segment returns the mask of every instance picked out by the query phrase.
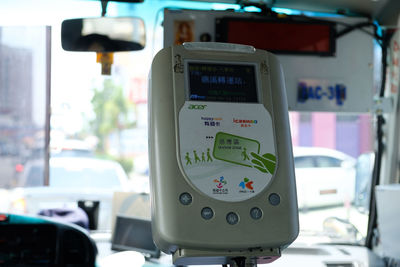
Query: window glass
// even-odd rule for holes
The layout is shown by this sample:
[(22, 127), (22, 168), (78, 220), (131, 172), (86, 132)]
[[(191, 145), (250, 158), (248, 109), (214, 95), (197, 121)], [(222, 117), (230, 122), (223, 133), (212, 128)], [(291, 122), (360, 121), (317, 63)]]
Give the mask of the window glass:
[[(372, 116), (368, 114), (355, 115), (309, 112), (290, 112), (290, 117), (292, 140), (294, 147), (296, 183), (297, 189), (300, 224), (300, 241), (307, 234), (320, 237), (324, 236), (335, 242), (361, 242), (367, 231), (368, 211), (366, 204), (369, 198), (368, 187), (370, 176), (370, 171), (362, 171), (361, 164), (371, 166), (373, 160), (368, 156), (373, 149), (373, 139)], [(348, 222), (357, 229), (356, 233), (344, 232), (340, 233), (336, 230), (341, 227), (339, 222), (335, 222), (331, 217), (336, 217)]]
[[(42, 187), (46, 173), (45, 156), (48, 151), (53, 159), (68, 158), (107, 160), (118, 163), (126, 174), (127, 184), (124, 190), (134, 192), (149, 192), (149, 178), (147, 116), (148, 75), (153, 57), (163, 45), (162, 11), (165, 6), (192, 9), (204, 9), (227, 8), (223, 5), (190, 1), (175, 1), (149, 0), (139, 4), (109, 2), (107, 16), (139, 16), (145, 20), (147, 46), (143, 51), (115, 53), (110, 77), (101, 75), (101, 66), (96, 61), (96, 53), (62, 51), (60, 40), (62, 19), (101, 16), (101, 6), (99, 1), (49, 0), (21, 1), (0, 1), (0, 188), (11, 189), (16, 186), (27, 187), (39, 187), (36, 200), (54, 187), (73, 187), (84, 190), (95, 187), (108, 188), (120, 184), (118, 172), (97, 168), (73, 168), (67, 162), (60, 166), (50, 166), (50, 187)], [(359, 157), (373, 150), (373, 129), (372, 116), (368, 114), (348, 115), (312, 112), (290, 112), (290, 118), (293, 147), (304, 149), (304, 153), (294, 155), (301, 231), (299, 241), (310, 236), (317, 242), (359, 242), (359, 236), (349, 232), (334, 232), (342, 227), (326, 228), (328, 218), (334, 216), (350, 222), (365, 237), (368, 218), (368, 181), (370, 173), (357, 173), (366, 168), (352, 168)], [(35, 199), (31, 198), (22, 208), (11, 202), (3, 206), (32, 214), (37, 214)], [(101, 218), (99, 225), (111, 230), (111, 208), (99, 212), (106, 215), (106, 224)], [(341, 164), (327, 156), (345, 153), (348, 164)], [(49, 128), (46, 136), (46, 106), (50, 110), (46, 95), (51, 101), (51, 116)], [(46, 72), (46, 53), (51, 53), (51, 74)], [(46, 81), (51, 75), (51, 96), (46, 93)], [(30, 188), (19, 188), (18, 193), (28, 194)], [(51, 37), (47, 33), (47, 28), (42, 25), (51, 26)], [(368, 157), (365, 162), (370, 167), (373, 160)], [(48, 199), (53, 207), (61, 203)], [(8, 28), (12, 24), (26, 26), (17, 28)], [(49, 148), (46, 152), (47, 138), (50, 138)], [(317, 167), (339, 167), (327, 170)], [(82, 193), (80, 200), (90, 198)], [(100, 205), (101, 209), (108, 205)]]
[(295, 168), (311, 168), (315, 167), (314, 161), (313, 157), (304, 156), (302, 157), (296, 157), (294, 158)]
[(341, 167), (341, 160), (336, 158), (324, 156), (317, 156), (319, 157), (315, 157), (316, 162), (316, 166), (322, 168), (328, 168), (337, 167)]

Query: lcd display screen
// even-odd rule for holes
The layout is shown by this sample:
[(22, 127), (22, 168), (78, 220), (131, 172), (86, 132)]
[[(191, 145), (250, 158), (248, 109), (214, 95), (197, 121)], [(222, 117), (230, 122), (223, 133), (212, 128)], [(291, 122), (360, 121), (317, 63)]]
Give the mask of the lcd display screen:
[(335, 25), (333, 22), (321, 21), (312, 21), (302, 22), (281, 19), (277, 21), (249, 19), (225, 18), (221, 18), (217, 23), (216, 41), (251, 45), (257, 48), (280, 54), (309, 54), (330, 56), (334, 56), (336, 48), (335, 41)]
[(227, 64), (188, 62), (188, 100), (195, 101), (237, 102), (254, 103), (258, 102), (257, 91), (257, 87), (255, 65), (249, 64)]

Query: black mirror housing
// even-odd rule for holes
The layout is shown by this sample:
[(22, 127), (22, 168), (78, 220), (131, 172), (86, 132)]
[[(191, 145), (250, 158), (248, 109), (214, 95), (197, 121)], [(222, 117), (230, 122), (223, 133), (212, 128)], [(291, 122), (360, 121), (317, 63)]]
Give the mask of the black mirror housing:
[(103, 52), (101, 53), (110, 52), (133, 51), (144, 49), (146, 42), (145, 27), (143, 19), (132, 17), (102, 17), (98, 18), (84, 18), (64, 20), (62, 24), (61, 35), (62, 46), (65, 51), (80, 51)]

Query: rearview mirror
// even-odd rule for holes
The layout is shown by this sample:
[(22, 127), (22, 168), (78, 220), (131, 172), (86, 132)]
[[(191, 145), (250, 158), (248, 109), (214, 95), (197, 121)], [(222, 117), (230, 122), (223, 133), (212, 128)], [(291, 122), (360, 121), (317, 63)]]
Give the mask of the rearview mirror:
[(120, 17), (116, 18), (110, 17), (101, 17), (99, 18), (85, 18), (65, 20), (62, 24), (61, 36), (63, 49), (69, 51), (82, 51), (105, 52), (109, 52), (132, 51), (144, 49), (146, 43), (145, 28), (143, 20), (139, 18), (129, 17)]

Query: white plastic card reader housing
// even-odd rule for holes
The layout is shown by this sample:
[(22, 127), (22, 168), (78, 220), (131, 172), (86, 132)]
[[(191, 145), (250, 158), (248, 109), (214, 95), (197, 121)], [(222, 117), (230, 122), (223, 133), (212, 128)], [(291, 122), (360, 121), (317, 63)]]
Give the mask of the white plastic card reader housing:
[(175, 265), (202, 264), (226, 264), (238, 257), (245, 257), (256, 263), (271, 262), (280, 256), (280, 251), (295, 240), (299, 231), (294, 169), (288, 114), (283, 75), (277, 58), (270, 53), (248, 46), (217, 43), (187, 43), (183, 45), (165, 48), (156, 55), (153, 61), (150, 78), (150, 127), (149, 132), (151, 195), (152, 201), (152, 230), (155, 243), (165, 253), (172, 254)]

